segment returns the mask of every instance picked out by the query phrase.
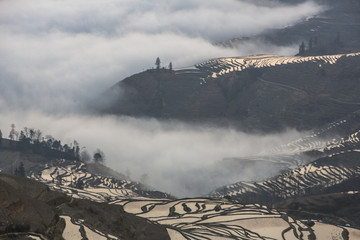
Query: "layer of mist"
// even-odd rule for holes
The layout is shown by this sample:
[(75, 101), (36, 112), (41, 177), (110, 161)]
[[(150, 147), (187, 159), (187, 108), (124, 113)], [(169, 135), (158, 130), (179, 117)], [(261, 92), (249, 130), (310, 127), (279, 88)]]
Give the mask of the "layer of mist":
[(145, 183), (159, 190), (171, 193), (177, 196), (197, 196), (208, 193), (216, 188), (226, 184), (230, 184), (242, 180), (254, 180), (269, 175), (278, 169), (269, 168), (262, 172), (256, 172), (252, 165), (247, 163), (248, 168), (239, 168), (239, 172), (233, 170), (234, 164), (229, 164), (223, 159), (233, 157), (244, 158), (251, 156), (260, 156), (265, 155), (275, 146), (281, 145), (301, 136), (298, 132), (289, 130), (280, 134), (265, 135), (247, 134), (231, 129), (199, 125), (194, 126), (178, 122), (163, 122), (153, 119), (140, 119), (125, 117), (115, 117), (105, 116), (101, 117), (84, 115), (56, 116), (33, 112), (5, 113), (0, 120), (0, 128), (6, 137), (10, 129), (10, 124), (14, 123), (19, 129), (26, 127), (40, 128), (44, 134), (50, 134), (64, 143), (69, 143), (76, 139), (81, 146), (85, 146), (91, 155), (98, 148), (104, 152), (106, 157), (106, 165), (122, 173), (129, 174), (132, 179), (145, 181), (143, 177), (147, 175)]
[(261, 41), (242, 43), (233, 48), (226, 48), (216, 43), (236, 37), (251, 36), (270, 29), (288, 26), (321, 12), (324, 8), (310, 1), (295, 5), (288, 5), (276, 1), (220, 0), (161, 0), (154, 2), (138, 0), (39, 0), (35, 1), (19, 0), (1, 0), (0, 5), (0, 128), (6, 137), (11, 122), (19, 127), (35, 127), (67, 143), (75, 139), (92, 152), (97, 148), (103, 149), (107, 157), (107, 165), (122, 172), (130, 172), (132, 178), (139, 179), (146, 173), (149, 186), (181, 196), (189, 196), (207, 193), (216, 187), (243, 179), (259, 177), (251, 169), (242, 176), (227, 173), (221, 160), (228, 157), (242, 157), (266, 152), (270, 146), (286, 142), (300, 134), (290, 130), (277, 135), (249, 135), (230, 129), (221, 129), (208, 126), (192, 126), (181, 123), (161, 122), (151, 119), (103, 117), (89, 115), (84, 106), (115, 83), (132, 74), (153, 67), (157, 56), (165, 67), (171, 60), (175, 68), (187, 67), (211, 58), (226, 56), (239, 56), (265, 53), (270, 54), (291, 55), (297, 52), (297, 46), (274, 46)]
[(293, 55), (298, 51), (298, 46), (275, 46), (260, 41), (241, 44), (234, 48), (226, 48), (213, 44), (236, 37), (255, 35), (269, 29), (280, 28), (293, 24), (307, 17), (321, 12), (323, 8), (311, 1), (296, 5), (287, 5), (274, 1), (249, 1), (227, 0), (223, 1), (213, 0), (181, 0), (163, 0), (152, 2), (137, 0), (93, 0), (89, 1), (81, 0), (70, 1), (40, 0), (34, 2), (23, 0), (2, 0), (0, 4), (0, 85), (0, 109), (7, 108), (42, 109), (48, 112), (71, 111), (78, 112), (79, 107), (125, 77), (154, 66), (156, 57), (160, 57), (163, 66), (167, 66), (171, 60), (175, 68), (187, 67), (211, 58), (227, 56), (239, 56), (265, 53), (287, 55)]

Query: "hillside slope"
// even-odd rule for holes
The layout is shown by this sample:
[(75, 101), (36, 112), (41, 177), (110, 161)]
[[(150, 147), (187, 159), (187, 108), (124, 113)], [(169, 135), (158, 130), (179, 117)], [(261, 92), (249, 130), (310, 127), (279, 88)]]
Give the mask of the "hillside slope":
[(360, 113), (357, 112), (344, 118), (340, 121), (329, 124), (321, 128), (315, 130), (308, 136), (291, 142), (285, 145), (279, 146), (272, 150), (273, 159), (281, 159), (282, 154), (286, 153), (290, 155), (289, 158), (294, 159), (297, 155), (299, 159), (308, 157), (312, 160), (306, 164), (301, 165), (276, 176), (271, 177), (262, 181), (250, 182), (240, 182), (220, 188), (210, 194), (211, 197), (227, 197), (244, 202), (258, 202), (270, 205), (284, 200), (321, 194), (325, 194), (347, 192), (360, 191), (359, 185), (360, 177)]
[[(358, 53), (353, 54), (311, 57), (254, 56), (250, 57), (215, 59), (197, 65), (199, 70), (186, 71), (152, 70), (137, 74), (125, 79), (117, 84), (107, 93), (102, 96), (101, 102), (108, 100), (108, 104), (102, 107), (100, 111), (106, 113), (148, 117), (154, 117), (162, 119), (177, 119), (198, 122), (210, 122), (225, 125), (231, 125), (247, 131), (255, 130), (274, 131), (289, 127), (301, 130), (309, 130), (336, 121), (360, 108), (359, 86), (360, 76), (360, 57)], [(108, 97), (112, 94), (113, 98)]]
[[(125, 180), (120, 180), (106, 174), (107, 170), (99, 165), (89, 171), (87, 164), (74, 160), (59, 159), (55, 158), (36, 162), (35, 155), (29, 158), (28, 153), (12, 151), (14, 156), (32, 168), (27, 168), (27, 174), (38, 182), (23, 178), (0, 174), (0, 205), (4, 228), (2, 238), (13, 237), (20, 239), (25, 236), (37, 237), (41, 239), (59, 239), (60, 235), (67, 239), (81, 239), (85, 236), (89, 239), (192, 239), (281, 239), (284, 235), (285, 239), (314, 239), (355, 239), (360, 236), (357, 207), (356, 202), (358, 188), (359, 164), (359, 115), (354, 114), (340, 122), (336, 122), (319, 129), (308, 137), (274, 149), (273, 153), (279, 157), (286, 148), (293, 149), (294, 154), (305, 152), (313, 154), (317, 160), (306, 165), (257, 184), (252, 183), (252, 187), (243, 192), (236, 188), (245, 183), (239, 183), (227, 188), (227, 192), (216, 191), (209, 197), (182, 199), (175, 199), (166, 194), (142, 189), (141, 184)], [(335, 193), (322, 206), (320, 194)], [(315, 203), (320, 207), (311, 213), (301, 212), (301, 208), (312, 210)], [(325, 135), (334, 136), (334, 132), (338, 136), (327, 143)], [(347, 202), (353, 211), (346, 216), (350, 210), (346, 205), (337, 204), (342, 201)], [(0, 161), (5, 162), (10, 161), (12, 157), (2, 158), (0, 153)], [(325, 211), (333, 206), (337, 208), (332, 211)], [(96, 169), (101, 169), (101, 174), (96, 174)], [(326, 144), (316, 142), (324, 140)]]
[(104, 204), (83, 200), (76, 200), (58, 192), (52, 191), (44, 184), (26, 178), (13, 176), (4, 174), (0, 174), (0, 239), (58, 239), (80, 239), (84, 238), (93, 239), (165, 239), (169, 239), (166, 231), (164, 227), (150, 223), (143, 219), (124, 212), (122, 207), (113, 205)]

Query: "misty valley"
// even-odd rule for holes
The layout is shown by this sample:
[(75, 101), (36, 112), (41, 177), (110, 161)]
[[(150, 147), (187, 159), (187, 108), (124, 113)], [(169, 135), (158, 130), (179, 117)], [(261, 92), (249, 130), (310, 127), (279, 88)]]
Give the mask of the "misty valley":
[(2, 0), (0, 7), (0, 239), (39, 240), (152, 240), (206, 240), (229, 239), (259, 240), (322, 239), (356, 240), (360, 238), (360, 2), (352, 0), (209, 0), (160, 0), (156, 2), (133, 0), (77, 0), (71, 1), (41, 0), (34, 2), (23, 0)]

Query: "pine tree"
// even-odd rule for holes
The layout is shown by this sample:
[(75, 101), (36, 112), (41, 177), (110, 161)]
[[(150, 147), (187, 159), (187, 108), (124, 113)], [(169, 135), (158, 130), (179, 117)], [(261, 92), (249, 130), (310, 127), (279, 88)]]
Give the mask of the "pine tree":
[(160, 66), (161, 62), (159, 57), (157, 57), (155, 64), (156, 65), (156, 69), (159, 70), (160, 68)]
[(173, 66), (171, 61), (169, 64), (169, 70), (172, 71), (173, 70)]

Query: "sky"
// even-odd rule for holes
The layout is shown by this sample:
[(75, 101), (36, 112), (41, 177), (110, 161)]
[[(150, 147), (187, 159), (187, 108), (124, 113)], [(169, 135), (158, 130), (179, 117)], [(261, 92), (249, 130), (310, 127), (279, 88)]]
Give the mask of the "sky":
[[(109, 116), (95, 117), (83, 110), (85, 105), (111, 86), (126, 77), (154, 66), (155, 60), (159, 56), (165, 66), (171, 61), (176, 68), (188, 67), (211, 58), (266, 53), (285, 55), (291, 55), (297, 52), (297, 46), (275, 46), (260, 41), (243, 43), (235, 48), (225, 48), (217, 43), (236, 37), (252, 36), (274, 28), (283, 28), (321, 12), (325, 9), (311, 1), (296, 5), (285, 5), (276, 1), (220, 0), (160, 0), (156, 1), (138, 0), (0, 0), (0, 129), (9, 129), (9, 124), (14, 123), (20, 127), (37, 127), (65, 141), (70, 138), (77, 139), (92, 151), (98, 146), (103, 148), (108, 157), (108, 165), (122, 171), (127, 167), (137, 179), (143, 172), (137, 167), (141, 161), (154, 162), (154, 166), (160, 168), (161, 164), (168, 164), (161, 170), (162, 174), (154, 170), (147, 175), (164, 176), (153, 178), (152, 184), (167, 191), (177, 188), (176, 192), (183, 194), (188, 191), (194, 194), (200, 185), (191, 190), (184, 188), (185, 173), (194, 171), (200, 166), (189, 164), (195, 161), (209, 166), (223, 157), (249, 154), (239, 146), (238, 137), (245, 135), (230, 129), (205, 129), (179, 124), (170, 124), (147, 119), (115, 119)], [(184, 161), (183, 170), (179, 171), (178, 177), (165, 184), (166, 172), (170, 172), (172, 158), (178, 164)], [(188, 144), (195, 138), (198, 143), (192, 154), (188, 153)], [(133, 150), (129, 153), (123, 153), (118, 146)], [(217, 139), (223, 139), (234, 144), (225, 145)], [(165, 142), (169, 144), (164, 152), (161, 144)], [(89, 129), (98, 129), (92, 133)]]

